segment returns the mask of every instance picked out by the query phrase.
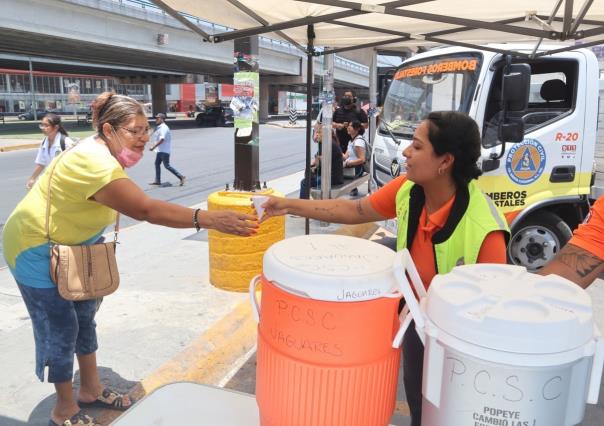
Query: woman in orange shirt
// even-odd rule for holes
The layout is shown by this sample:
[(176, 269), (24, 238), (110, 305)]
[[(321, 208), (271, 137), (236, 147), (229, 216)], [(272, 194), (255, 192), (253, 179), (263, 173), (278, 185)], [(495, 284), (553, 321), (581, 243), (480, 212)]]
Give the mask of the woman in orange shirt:
[[(476, 163), (480, 155), (480, 134), (476, 124), (468, 115), (457, 112), (432, 112), (416, 129), (412, 142), (404, 151), (407, 173), (395, 179), (368, 197), (357, 200), (302, 200), (271, 197), (264, 205), (265, 211), (264, 220), (275, 215), (292, 214), (334, 223), (354, 224), (398, 218), (397, 250), (408, 248), (426, 288), (436, 274), (449, 272), (455, 265), (475, 263), (505, 263), (508, 229), (504, 218), (487, 196), (481, 192), (473, 182), (481, 173)], [(421, 386), (423, 362), (423, 347), (413, 327), (409, 327), (403, 341), (403, 365), (404, 383), (412, 419), (412, 426), (421, 425)]]

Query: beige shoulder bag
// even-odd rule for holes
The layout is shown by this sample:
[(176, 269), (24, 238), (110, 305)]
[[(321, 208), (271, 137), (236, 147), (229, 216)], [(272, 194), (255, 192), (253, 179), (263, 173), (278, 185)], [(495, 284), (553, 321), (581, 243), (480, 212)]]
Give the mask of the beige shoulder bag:
[(53, 243), (50, 237), (50, 226), (51, 182), (55, 167), (66, 153), (67, 151), (60, 155), (50, 171), (48, 187), (45, 230), (50, 249), (50, 275), (53, 282), (57, 285), (59, 293), (64, 299), (75, 301), (94, 299), (111, 294), (118, 288), (120, 279), (115, 254), (119, 228), (119, 213), (117, 213), (113, 242), (73, 246), (57, 244)]

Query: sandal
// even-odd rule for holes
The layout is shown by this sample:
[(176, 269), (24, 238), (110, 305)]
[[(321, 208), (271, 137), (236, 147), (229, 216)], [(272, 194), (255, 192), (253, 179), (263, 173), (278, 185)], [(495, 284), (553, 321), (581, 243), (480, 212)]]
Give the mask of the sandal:
[(90, 402), (86, 402), (78, 401), (78, 405), (82, 408), (103, 408), (124, 411), (128, 409), (133, 405), (135, 401), (130, 397), (130, 402), (127, 406), (123, 404), (123, 400), (126, 395), (113, 390), (109, 388), (105, 388), (100, 396), (94, 401)]
[(94, 418), (85, 414), (81, 411), (80, 411), (59, 425), (51, 419), (49, 422), (49, 426), (75, 426), (79, 425), (84, 426), (101, 426), (101, 424), (97, 422)]

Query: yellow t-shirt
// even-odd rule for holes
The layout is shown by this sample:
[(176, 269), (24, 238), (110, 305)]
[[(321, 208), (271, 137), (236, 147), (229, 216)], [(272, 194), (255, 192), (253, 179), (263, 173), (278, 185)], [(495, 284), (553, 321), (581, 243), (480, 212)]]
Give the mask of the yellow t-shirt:
[(11, 271), (19, 284), (42, 288), (54, 287), (49, 275), (49, 250), (45, 227), (48, 186), (51, 171), (56, 161), (59, 161), (52, 175), (49, 231), (52, 242), (69, 245), (76, 245), (94, 243), (100, 237), (106, 226), (115, 221), (116, 212), (90, 198), (103, 187), (117, 179), (128, 178), (122, 167), (111, 154), (106, 146), (92, 137), (86, 139), (73, 148), (53, 160), (30, 191), (17, 206), (5, 224), (3, 235), (4, 256)]

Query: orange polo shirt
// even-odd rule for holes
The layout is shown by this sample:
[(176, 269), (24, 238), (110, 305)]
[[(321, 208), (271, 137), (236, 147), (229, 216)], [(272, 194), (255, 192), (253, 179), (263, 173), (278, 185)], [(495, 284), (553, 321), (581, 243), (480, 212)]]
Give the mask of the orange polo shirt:
[[(454, 195), (439, 209), (428, 216), (425, 207), (421, 211), (418, 228), (410, 252), (411, 256), (417, 268), (422, 281), (427, 289), (435, 274), (436, 276), (434, 253), (432, 242), (432, 236), (444, 227), (455, 199)], [(396, 218), (396, 196), (400, 188), (408, 179), (403, 175), (393, 180), (377, 191), (370, 195), (369, 199), (372, 206), (377, 212), (386, 218)], [(479, 252), (477, 263), (506, 263), (506, 252), (505, 235), (503, 231), (496, 231), (488, 234), (483, 242)]]
[(584, 223), (580, 225), (574, 232), (573, 236), (569, 242), (574, 245), (579, 247), (604, 260), (604, 196), (601, 196), (592, 206), (589, 215)]

